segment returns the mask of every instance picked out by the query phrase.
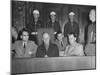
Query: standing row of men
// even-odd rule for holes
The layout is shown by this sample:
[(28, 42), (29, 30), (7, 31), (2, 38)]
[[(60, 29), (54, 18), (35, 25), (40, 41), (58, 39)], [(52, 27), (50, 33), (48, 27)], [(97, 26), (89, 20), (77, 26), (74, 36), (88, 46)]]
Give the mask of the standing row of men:
[[(57, 12), (52, 11), (50, 14), (50, 20), (48, 23), (47, 22), (45, 26), (44, 23), (39, 20), (40, 14), (38, 10), (34, 10), (33, 12), (33, 16), (34, 18), (32, 22), (32, 24), (26, 26), (26, 28), (30, 31), (31, 37), (30, 35), (30, 40), (32, 40), (36, 42), (37, 45), (37, 41), (34, 40), (36, 40), (37, 30), (40, 28), (52, 28), (54, 30), (54, 34), (56, 34), (58, 32), (62, 32), (62, 31), (61, 27), (59, 23), (56, 19), (57, 14), (55, 13)], [(73, 32), (77, 34), (78, 36), (79, 34), (79, 25), (74, 21), (74, 17), (75, 13), (74, 12), (70, 12), (69, 15), (69, 21), (66, 25), (65, 23), (64, 32), (64, 36), (67, 37), (67, 34), (71, 32)]]
[[(64, 35), (61, 31), (61, 28), (59, 23), (60, 22), (56, 21), (56, 14), (53, 10), (50, 14), (50, 22), (47, 23), (45, 27), (48, 28), (52, 28), (54, 31), (54, 35), (58, 36), (57, 37), (56, 39), (52, 44), (50, 36), (48, 33), (44, 32), (42, 36), (43, 36), (42, 39), (43, 37), (43, 42), (42, 44), (38, 46), (37, 39), (37, 33), (38, 35), (37, 31), (39, 28), (43, 28), (44, 26), (44, 25), (39, 19), (39, 17), (40, 15), (38, 10), (34, 10), (33, 12), (34, 20), (32, 24), (31, 25), (27, 25), (26, 28), (27, 30), (22, 29), (22, 33), (21, 37), (22, 41), (18, 41), (13, 45), (12, 46), (12, 50), (15, 50), (15, 56), (18, 57), (29, 57), (31, 56), (36, 57), (34, 56), (39, 57), (50, 57), (61, 56), (76, 55), (74, 56), (79, 55), (79, 56), (81, 55), (83, 56), (85, 52), (84, 53), (83, 48), (83, 46), (77, 42), (77, 41), (79, 34), (79, 25), (74, 21), (74, 17), (75, 13), (74, 12), (70, 12), (69, 15), (69, 21), (66, 25), (65, 23), (64, 31)], [(92, 37), (87, 39), (91, 40), (89, 39), (91, 39), (95, 41), (95, 37), (96, 33), (95, 29), (92, 27), (95, 27), (95, 25), (93, 25), (95, 23), (94, 14), (95, 16), (95, 11), (94, 9), (90, 11), (90, 15), (89, 15), (91, 22), (92, 20), (92, 25), (90, 25), (88, 30), (89, 34), (87, 35)], [(89, 53), (88, 50), (88, 46), (87, 48), (88, 44), (86, 47), (87, 51), (86, 52)], [(90, 45), (95, 42), (90, 42), (89, 45)], [(27, 44), (25, 43), (24, 45), (24, 42), (27, 42)], [(28, 41), (31, 40), (33, 41)], [(28, 38), (30, 37), (30, 39)], [(30, 36), (29, 35), (30, 33)]]

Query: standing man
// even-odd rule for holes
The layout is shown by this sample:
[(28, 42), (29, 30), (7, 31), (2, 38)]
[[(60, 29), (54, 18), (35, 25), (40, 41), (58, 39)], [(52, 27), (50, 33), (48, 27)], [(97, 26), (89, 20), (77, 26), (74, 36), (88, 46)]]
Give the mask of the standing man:
[(87, 43), (85, 49), (86, 56), (87, 55), (95, 55), (96, 53), (96, 13), (95, 9), (91, 9), (89, 13), (89, 18), (91, 22), (91, 23), (88, 28), (88, 32)]
[(47, 24), (46, 27), (49, 28), (53, 28), (54, 32), (55, 35), (57, 32), (61, 32), (61, 28), (59, 23), (60, 22), (56, 21), (56, 14), (53, 10), (50, 14), (50, 20)]
[(26, 27), (29, 31), (31, 35), (30, 36), (30, 40), (35, 41), (36, 44), (38, 44), (37, 37), (37, 33), (38, 35), (37, 31), (38, 29), (43, 27), (43, 23), (39, 20), (40, 15), (39, 10), (34, 10), (33, 13), (33, 19), (32, 24), (26, 26)]
[(66, 25), (65, 23), (64, 31), (64, 35), (66, 38), (68, 34), (71, 33), (71, 32), (76, 34), (78, 38), (79, 34), (79, 26), (74, 20), (75, 13), (74, 12), (70, 12), (69, 15), (69, 21)]
[(27, 30), (25, 29), (22, 30), (22, 35), (20, 36), (22, 40), (16, 41), (12, 46), (12, 50), (15, 50), (15, 57), (18, 58), (25, 57), (23, 58), (28, 57), (35, 57), (36, 53), (35, 55), (37, 49), (37, 45), (32, 41), (29, 40), (29, 34)]
[(36, 56), (39, 57), (58, 57), (59, 55), (59, 50), (56, 44), (51, 43), (50, 39), (50, 35), (47, 33), (43, 33), (43, 42), (37, 49)]
[(88, 43), (95, 42), (96, 42), (96, 14), (95, 9), (92, 9), (89, 14), (89, 18), (91, 22), (91, 23), (88, 28)]

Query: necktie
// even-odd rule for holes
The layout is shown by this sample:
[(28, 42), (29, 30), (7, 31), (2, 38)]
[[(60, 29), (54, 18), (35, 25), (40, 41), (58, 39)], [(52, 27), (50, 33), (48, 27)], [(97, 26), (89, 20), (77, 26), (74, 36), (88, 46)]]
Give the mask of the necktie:
[(26, 43), (24, 42), (23, 46), (24, 50), (23, 48), (23, 54), (25, 54), (26, 49), (25, 51), (26, 47)]
[(23, 46), (25, 49), (25, 42)]
[(63, 42), (61, 40), (61, 45), (63, 48)]

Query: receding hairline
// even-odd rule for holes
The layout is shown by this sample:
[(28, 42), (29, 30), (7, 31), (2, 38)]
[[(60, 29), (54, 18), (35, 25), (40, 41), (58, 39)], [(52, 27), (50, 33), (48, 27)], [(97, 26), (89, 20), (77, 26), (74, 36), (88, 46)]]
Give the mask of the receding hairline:
[(49, 33), (45, 32), (44, 32), (42, 36), (44, 36), (42, 37), (46, 36), (50, 37)]

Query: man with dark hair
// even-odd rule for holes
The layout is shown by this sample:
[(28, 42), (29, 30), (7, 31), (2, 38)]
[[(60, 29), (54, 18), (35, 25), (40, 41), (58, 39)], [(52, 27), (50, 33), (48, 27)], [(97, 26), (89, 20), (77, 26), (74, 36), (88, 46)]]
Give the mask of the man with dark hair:
[(59, 55), (59, 50), (56, 44), (51, 43), (50, 39), (50, 35), (47, 33), (43, 33), (43, 42), (37, 49), (36, 56), (39, 57), (58, 57)]
[(69, 33), (68, 36), (69, 45), (67, 46), (66, 47), (65, 51), (64, 56), (83, 56), (84, 55), (83, 46), (83, 44), (82, 46), (79, 42), (78, 44), (76, 40), (77, 39), (77, 35), (76, 37), (75, 33)]
[(36, 49), (37, 51), (37, 46), (33, 41), (29, 41), (29, 34), (27, 30), (28, 29), (23, 29), (22, 31), (22, 35), (20, 36), (22, 40), (19, 40), (15, 42), (12, 46), (12, 50), (15, 50), (15, 56), (16, 58), (27, 57), (35, 57)]
[(58, 46), (59, 50), (59, 56), (63, 56), (65, 49), (68, 44), (67, 39), (67, 37), (64, 37), (63, 33), (59, 32), (56, 34), (56, 38), (57, 37), (55, 41), (54, 41), (57, 46)]

